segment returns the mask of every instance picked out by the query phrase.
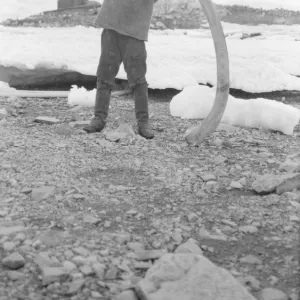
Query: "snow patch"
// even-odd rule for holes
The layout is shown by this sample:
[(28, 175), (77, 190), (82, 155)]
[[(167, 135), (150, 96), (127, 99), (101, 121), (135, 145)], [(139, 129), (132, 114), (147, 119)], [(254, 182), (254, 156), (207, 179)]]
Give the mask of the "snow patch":
[[(239, 99), (229, 96), (228, 103), (221, 122), (233, 125), (267, 129), (281, 132), (287, 135), (292, 135), (295, 127), (300, 122), (300, 110), (291, 106), (273, 100), (269, 100), (261, 98), (248, 100)], [(212, 108), (214, 101), (216, 91), (215, 88), (211, 88), (204, 86), (191, 86), (186, 88), (172, 99), (170, 103), (170, 114), (175, 117), (180, 117), (184, 119), (202, 119), (206, 118)]]
[(89, 107), (93, 107), (95, 105), (96, 89), (92, 90), (93, 91), (88, 91), (83, 87), (79, 88), (75, 85), (73, 85), (68, 96), (68, 105), (73, 106), (77, 105)]
[[(230, 88), (241, 89), (247, 92), (257, 93), (287, 90), (300, 90), (300, 79), (293, 75), (300, 75), (300, 43), (294, 40), (300, 36), (300, 26), (240, 26), (224, 24), (225, 32), (228, 36), (227, 40), (230, 62)], [(12, 28), (0, 26), (0, 65), (7, 66), (23, 66), (29, 69), (44, 67), (49, 68), (58, 68), (76, 71), (88, 75), (95, 75), (101, 51), (100, 41), (102, 29), (79, 27), (71, 28)], [(216, 61), (213, 43), (209, 30), (168, 30), (166, 31), (151, 31), (147, 45), (148, 59), (148, 66), (147, 79), (150, 88), (155, 89), (173, 88), (179, 90), (198, 83), (216, 85)], [(263, 36), (242, 40), (235, 38), (242, 33), (261, 32)], [(122, 64), (117, 78), (126, 80), (127, 76)]]
[(13, 88), (12, 88), (5, 82), (0, 81), (0, 91), (13, 91), (17, 89)]

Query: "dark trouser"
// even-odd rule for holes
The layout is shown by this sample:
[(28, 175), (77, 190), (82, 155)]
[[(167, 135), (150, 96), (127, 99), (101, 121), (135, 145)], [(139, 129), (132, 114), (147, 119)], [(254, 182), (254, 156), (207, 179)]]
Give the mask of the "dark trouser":
[(114, 86), (115, 78), (122, 62), (127, 75), (129, 86), (133, 89), (135, 96), (135, 102), (136, 114), (138, 121), (144, 119), (148, 119), (148, 86), (146, 80), (146, 74), (147, 68), (146, 64), (147, 54), (145, 44), (145, 42), (128, 36), (122, 35), (113, 30), (104, 29), (102, 33), (101, 42), (101, 55), (99, 65), (97, 71), (97, 90), (95, 108), (95, 119), (103, 122), (107, 119), (111, 92)]

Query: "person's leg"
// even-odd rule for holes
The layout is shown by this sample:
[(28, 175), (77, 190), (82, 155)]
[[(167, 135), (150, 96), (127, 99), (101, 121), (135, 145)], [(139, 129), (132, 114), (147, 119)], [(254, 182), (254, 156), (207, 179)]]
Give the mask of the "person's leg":
[(125, 70), (127, 74), (129, 86), (133, 89), (135, 105), (135, 112), (138, 126), (139, 134), (145, 138), (150, 139), (154, 138), (154, 133), (149, 124), (148, 101), (148, 85), (146, 79), (147, 66), (146, 64), (147, 54), (145, 44), (145, 42), (137, 39), (126, 36), (122, 36), (119, 41), (120, 41), (120, 47), (122, 54), (122, 58)]
[(102, 131), (105, 127), (106, 121), (108, 115), (111, 93), (114, 86), (115, 78), (119, 70), (120, 65), (122, 61), (121, 54), (117, 41), (118, 35), (115, 31), (104, 29), (102, 33), (101, 42), (101, 54), (99, 63), (97, 71), (97, 88), (94, 111), (94, 117), (89, 125), (82, 129), (88, 133), (93, 133)]

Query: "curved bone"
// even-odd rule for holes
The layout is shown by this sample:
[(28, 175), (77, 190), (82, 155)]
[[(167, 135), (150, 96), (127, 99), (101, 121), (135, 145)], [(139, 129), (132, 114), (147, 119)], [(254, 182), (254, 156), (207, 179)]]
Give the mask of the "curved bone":
[(201, 124), (187, 130), (185, 137), (187, 144), (194, 146), (199, 145), (208, 135), (215, 131), (221, 120), (227, 104), (229, 93), (229, 63), (228, 52), (225, 38), (221, 23), (218, 17), (213, 3), (209, 0), (199, 0), (199, 1), (203, 8), (207, 17), (210, 27), (214, 43), (217, 63), (217, 89), (214, 104), (210, 113)]

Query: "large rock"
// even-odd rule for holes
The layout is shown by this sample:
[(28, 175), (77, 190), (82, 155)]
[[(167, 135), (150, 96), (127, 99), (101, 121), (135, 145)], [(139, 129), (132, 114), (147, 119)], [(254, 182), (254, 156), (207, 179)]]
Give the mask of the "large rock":
[(141, 300), (205, 300), (255, 300), (255, 298), (226, 270), (215, 265), (202, 255), (190, 254), (165, 254), (154, 266), (148, 270), (145, 277), (135, 288), (137, 294)]
[(22, 268), (25, 264), (25, 260), (23, 256), (16, 252), (15, 252), (6, 257), (2, 260), (2, 265), (7, 268), (11, 270), (16, 270)]
[(292, 192), (292, 191), (300, 189), (300, 173), (290, 178), (288, 178), (281, 183), (276, 189), (276, 193), (280, 195), (287, 192)]
[(267, 174), (265, 175), (260, 176), (253, 182), (252, 187), (252, 189), (256, 192), (260, 194), (266, 194), (270, 193), (275, 192), (277, 187), (281, 185), (284, 181), (295, 176), (295, 174), (285, 174), (279, 175)]

